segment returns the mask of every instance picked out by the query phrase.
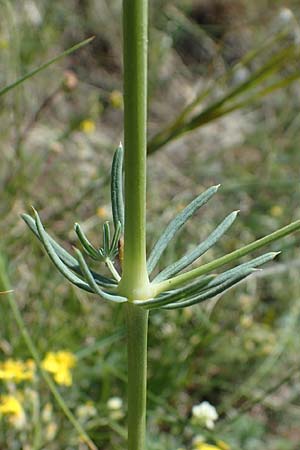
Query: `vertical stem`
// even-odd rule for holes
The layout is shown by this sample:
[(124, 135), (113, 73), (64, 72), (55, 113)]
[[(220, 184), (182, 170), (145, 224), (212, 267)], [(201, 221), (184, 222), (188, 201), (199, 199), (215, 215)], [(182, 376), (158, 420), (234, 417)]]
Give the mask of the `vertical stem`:
[(143, 292), (148, 289), (149, 283), (146, 265), (146, 148), (147, 126), (147, 47), (148, 13), (148, 0), (123, 0), (123, 40), (124, 62), (124, 119), (125, 165), (125, 222), (124, 245), (123, 275), (120, 287), (130, 300), (134, 294), (135, 299), (144, 298)]
[(147, 365), (147, 342), (148, 320), (148, 311), (129, 303), (126, 305), (127, 309), (128, 350), (128, 450), (144, 450), (145, 446), (146, 410)]
[(125, 153), (124, 157), (125, 173), (125, 219), (123, 272), (119, 287), (120, 292), (129, 299), (127, 306), (128, 358), (128, 450), (144, 450), (145, 446), (146, 411), (147, 355), (147, 344), (148, 312), (129, 301), (134, 300), (145, 299), (149, 297), (150, 287), (146, 263), (146, 185), (147, 105), (147, 64), (148, 0), (123, 0), (123, 40), (124, 62), (124, 131)]

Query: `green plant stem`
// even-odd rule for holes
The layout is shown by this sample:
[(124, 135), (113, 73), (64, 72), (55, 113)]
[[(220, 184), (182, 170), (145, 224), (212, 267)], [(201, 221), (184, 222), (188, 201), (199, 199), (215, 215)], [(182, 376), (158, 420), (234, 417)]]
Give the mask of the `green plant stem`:
[(122, 278), (119, 285), (119, 293), (127, 297), (129, 301), (126, 306), (127, 320), (128, 372), (128, 450), (145, 450), (146, 420), (147, 347), (148, 312), (130, 302), (149, 298), (151, 289), (147, 271), (146, 256), (146, 168), (147, 146), (147, 49), (148, 27), (148, 0), (123, 0), (123, 44), (124, 66), (124, 145), (125, 193), (125, 215), (123, 268)]
[(128, 350), (128, 450), (143, 450), (145, 447), (146, 407), (147, 370), (147, 341), (148, 319), (148, 312), (137, 306), (127, 302), (127, 328)]
[(149, 289), (149, 282), (146, 265), (146, 169), (147, 101), (147, 46), (148, 12), (148, 0), (123, 0), (124, 90), (124, 130), (125, 192), (125, 220), (124, 243), (123, 275), (120, 285), (120, 290), (129, 300), (147, 298)]

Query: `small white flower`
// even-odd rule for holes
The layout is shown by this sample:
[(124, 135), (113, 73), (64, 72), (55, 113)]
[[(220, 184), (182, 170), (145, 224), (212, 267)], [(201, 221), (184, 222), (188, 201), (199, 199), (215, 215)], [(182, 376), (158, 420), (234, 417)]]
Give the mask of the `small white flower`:
[(233, 78), (233, 83), (235, 84), (239, 84), (246, 81), (249, 77), (250, 76), (250, 72), (248, 68), (244, 66), (240, 66), (235, 72)]
[(122, 408), (123, 404), (123, 402), (121, 398), (117, 397), (111, 397), (107, 402), (107, 408), (112, 411), (120, 410)]
[(26, 14), (28, 18), (34, 26), (39, 26), (42, 24), (43, 20), (42, 16), (38, 7), (34, 0), (28, 0), (24, 3), (23, 7), (24, 5), (25, 14)]
[(76, 412), (78, 418), (84, 421), (88, 420), (88, 419), (97, 415), (97, 411), (94, 405), (91, 401), (89, 401), (84, 404), (77, 407)]
[(290, 22), (290, 21), (294, 19), (294, 15), (292, 11), (288, 8), (286, 7), (282, 7), (280, 11), (278, 16), (281, 23), (285, 24)]
[(212, 406), (209, 402), (205, 401), (197, 405), (194, 405), (192, 409), (192, 414), (195, 421), (199, 424), (204, 426), (209, 429), (213, 429), (214, 427), (214, 423), (218, 418), (218, 414), (214, 406)]
[(201, 435), (197, 435), (193, 438), (192, 442), (193, 446), (196, 446), (200, 444), (205, 442), (205, 437)]

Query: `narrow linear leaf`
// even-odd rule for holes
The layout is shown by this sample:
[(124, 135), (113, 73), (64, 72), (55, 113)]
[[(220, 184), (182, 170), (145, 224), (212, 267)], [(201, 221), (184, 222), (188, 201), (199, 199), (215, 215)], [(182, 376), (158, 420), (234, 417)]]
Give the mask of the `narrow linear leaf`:
[(110, 251), (110, 228), (109, 223), (108, 221), (104, 223), (103, 228), (103, 248), (105, 256), (108, 256)]
[(241, 248), (236, 250), (213, 261), (192, 270), (176, 276), (157, 284), (155, 288), (156, 295), (164, 291), (166, 291), (179, 286), (202, 275), (206, 274), (222, 266), (233, 262), (252, 252), (253, 252), (300, 229), (300, 220), (298, 220), (282, 228)]
[(154, 281), (159, 282), (167, 279), (175, 275), (187, 267), (195, 261), (206, 252), (218, 241), (234, 222), (239, 212), (240, 211), (235, 211), (228, 215), (221, 223), (209, 236), (206, 240), (199, 245), (191, 252), (185, 255), (176, 262), (172, 264), (158, 274)]
[(114, 233), (112, 240), (111, 246), (109, 252), (112, 258), (115, 258), (119, 252), (118, 245), (122, 230), (122, 226), (120, 221), (118, 221)]
[(93, 259), (98, 260), (100, 259), (103, 260), (103, 258), (101, 255), (91, 243), (87, 238), (82, 229), (78, 223), (75, 223), (74, 228), (79, 240), (87, 254), (93, 258)]
[(191, 306), (212, 298), (224, 292), (253, 273), (258, 269), (248, 268), (221, 284), (215, 287), (208, 290), (204, 293), (193, 296), (188, 299), (184, 301), (173, 304), (169, 304), (161, 308), (165, 309), (177, 309), (186, 307)]
[(226, 281), (226, 280), (239, 273), (243, 270), (249, 268), (256, 268), (264, 264), (273, 260), (280, 252), (270, 252), (258, 257), (253, 259), (247, 262), (237, 266), (236, 267), (225, 272), (217, 276), (211, 281), (209, 282), (208, 287), (213, 287), (218, 285)]
[(56, 254), (48, 238), (41, 221), (37, 212), (34, 210), (37, 228), (40, 238), (49, 257), (56, 267), (65, 277), (69, 281), (73, 284), (82, 289), (86, 291), (91, 292), (90, 286), (81, 279), (74, 274), (60, 259)]
[(291, 84), (300, 78), (300, 72), (296, 70), (296, 72), (289, 76), (281, 80), (255, 92), (249, 93), (248, 96), (241, 101), (237, 101), (221, 108), (217, 109), (213, 111), (209, 114), (205, 116), (201, 116), (195, 120), (191, 121), (187, 126), (182, 128), (180, 135), (191, 131), (212, 121), (229, 114), (237, 110), (248, 107), (256, 101), (260, 100), (271, 93), (275, 91), (283, 88)]
[(248, 269), (254, 269), (274, 259), (280, 252), (270, 252), (253, 259), (219, 275), (209, 275), (202, 277), (197, 281), (162, 295), (149, 301), (145, 301), (142, 305), (148, 305), (152, 306), (156, 304), (163, 305), (189, 297), (195, 294), (201, 294), (208, 289), (218, 286), (230, 279), (234, 276), (243, 275), (244, 271)]
[(127, 301), (125, 297), (109, 294), (105, 292), (97, 285), (87, 264), (86, 263), (84, 258), (81, 252), (77, 249), (75, 249), (75, 252), (78, 258), (78, 261), (83, 274), (85, 278), (93, 292), (104, 298), (106, 300), (118, 303), (123, 303)]
[(197, 197), (181, 212), (170, 222), (163, 233), (154, 246), (152, 250), (148, 259), (147, 264), (148, 273), (151, 274), (153, 270), (157, 264), (162, 254), (171, 240), (179, 229), (186, 223), (188, 219), (212, 197), (217, 191), (220, 185), (211, 187)]
[(105, 263), (107, 267), (110, 271), (113, 276), (117, 282), (118, 283), (120, 282), (121, 278), (120, 274), (119, 273), (115, 267), (113, 262), (111, 258), (109, 257), (108, 256), (105, 260)]
[[(253, 96), (249, 95), (248, 100), (248, 106), (255, 98), (255, 88), (265, 80), (270, 78), (272, 74), (277, 73), (286, 65), (287, 61), (297, 61), (299, 58), (299, 49), (294, 45), (282, 49), (277, 53), (268, 59), (266, 63), (248, 77), (249, 78), (232, 89), (199, 113), (195, 113), (188, 121), (185, 113), (185, 109), (191, 114), (198, 104), (198, 101), (193, 101), (190, 106), (189, 104), (176, 120), (152, 138), (148, 145), (148, 152), (153, 153), (166, 144), (197, 128), (205, 125), (215, 119), (238, 108), (230, 106), (231, 102), (242, 97), (247, 93), (252, 90)], [(182, 120), (179, 119), (183, 116)]]
[[(52, 246), (54, 251), (60, 259), (67, 267), (75, 272), (79, 275), (82, 275), (78, 261), (69, 253), (62, 247), (45, 231), (47, 236), (48, 240)], [(109, 278), (103, 276), (93, 271), (92, 272), (93, 276), (98, 284), (104, 288), (115, 287), (116, 285), (115, 281)], [(37, 238), (41, 241), (41, 238), (37, 229), (36, 223), (32, 217), (27, 214), (22, 214), (21, 216), (29, 228)]]
[[(228, 83), (231, 77), (242, 67), (248, 66), (254, 59), (268, 50), (273, 45), (285, 37), (289, 34), (289, 26), (285, 27), (276, 34), (269, 37), (262, 42), (256, 47), (248, 52), (234, 65), (214, 80), (214, 82), (210, 83), (208, 87), (199, 93), (191, 103), (187, 105), (172, 124), (167, 128), (169, 131), (176, 130), (179, 125), (183, 124), (188, 115), (192, 113), (195, 108), (199, 106), (202, 102), (205, 99), (211, 94), (216, 91), (220, 84)], [(151, 150), (151, 142), (149, 146)]]
[(33, 77), (33, 76), (46, 69), (50, 66), (66, 56), (67, 56), (77, 50), (91, 42), (94, 38), (95, 37), (91, 37), (73, 46), (52, 59), (33, 70), (29, 72), (22, 77), (7, 86), (3, 87), (5, 88), (0, 89), (0, 97), (4, 95), (8, 92), (27, 80)]
[(124, 231), (124, 211), (123, 188), (123, 172), (122, 174), (123, 166), (123, 161), (124, 151), (121, 142), (119, 146), (116, 150), (113, 159), (111, 171), (111, 198), (113, 219), (115, 230), (117, 227), (119, 221)]

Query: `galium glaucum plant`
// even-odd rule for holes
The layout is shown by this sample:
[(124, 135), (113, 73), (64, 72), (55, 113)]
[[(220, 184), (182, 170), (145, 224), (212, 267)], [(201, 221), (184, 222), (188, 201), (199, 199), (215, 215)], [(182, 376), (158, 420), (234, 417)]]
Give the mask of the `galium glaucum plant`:
[[(155, 244), (147, 259), (147, 272), (151, 280), (147, 289), (148, 298), (125, 297), (121, 288), (123, 252), (124, 218), (123, 182), (123, 148), (121, 143), (114, 155), (111, 172), (111, 199), (113, 223), (105, 222), (103, 226), (103, 239), (102, 246), (98, 248), (91, 243), (78, 223), (74, 227), (82, 250), (74, 249), (74, 257), (54, 240), (45, 230), (38, 214), (34, 209), (34, 218), (26, 214), (21, 215), (31, 230), (41, 242), (48, 255), (56, 267), (65, 277), (70, 282), (89, 293), (96, 294), (104, 300), (116, 303), (126, 303), (132, 308), (140, 310), (141, 315), (148, 315), (148, 311), (154, 309), (163, 309), (168, 310), (188, 307), (208, 300), (222, 293), (249, 276), (260, 266), (274, 259), (279, 252), (269, 252), (217, 274), (215, 270), (234, 261), (263, 246), (288, 234), (300, 227), (300, 221), (295, 222), (261, 239), (195, 269), (180, 273), (197, 260), (217, 242), (235, 221), (239, 211), (232, 212), (220, 223), (208, 237), (191, 251), (152, 277), (152, 274), (169, 243), (188, 220), (217, 193), (219, 185), (210, 187), (193, 200), (171, 221)], [(105, 264), (111, 273), (110, 277), (105, 276), (91, 269), (87, 263), (86, 258)], [(129, 308), (128, 313), (129, 336), (135, 339), (139, 339), (134, 329), (139, 327), (139, 322), (135, 322), (136, 318), (134, 313), (131, 317)], [(138, 352), (134, 355), (136, 359), (135, 377), (138, 371), (141, 356)], [(139, 347), (139, 342), (132, 341), (133, 350)], [(132, 384), (134, 390), (138, 388), (133, 377)], [(128, 447), (132, 449), (139, 449), (143, 447)]]
[[(113, 224), (108, 221), (103, 224), (103, 239), (102, 246), (98, 248), (91, 243), (79, 224), (75, 223), (74, 228), (83, 251), (74, 248), (75, 257), (68, 252), (46, 232), (38, 213), (34, 209), (34, 218), (24, 213), (22, 217), (30, 229), (41, 242), (49, 257), (56, 267), (68, 281), (87, 292), (95, 294), (105, 300), (117, 303), (129, 302), (146, 310), (157, 309), (175, 309), (182, 308), (200, 303), (222, 293), (256, 271), (258, 267), (274, 259), (281, 252), (269, 252), (229, 269), (219, 274), (215, 274), (215, 269), (225, 265), (273, 241), (282, 237), (300, 227), (299, 221), (289, 225), (275, 232), (244, 247), (190, 271), (177, 275), (197, 260), (211, 248), (218, 241), (234, 222), (239, 211), (232, 212), (222, 221), (206, 239), (189, 252), (154, 276), (150, 283), (148, 299), (128, 298), (122, 295), (120, 284), (122, 277), (122, 255), (124, 224), (123, 178), (123, 148), (121, 143), (114, 155), (111, 172), (111, 199)], [(154, 246), (147, 260), (147, 273), (151, 276), (167, 246), (187, 220), (209, 201), (218, 190), (220, 185), (208, 188), (183, 209), (168, 225)], [(111, 273), (110, 277), (105, 276), (91, 269), (87, 263), (84, 254), (90, 259), (105, 264)]]
[[(23, 218), (29, 227), (41, 242), (50, 258), (57, 268), (71, 283), (87, 292), (98, 295), (101, 299), (114, 303), (123, 303), (126, 311), (127, 322), (128, 352), (128, 450), (143, 450), (145, 446), (147, 356), (147, 332), (149, 311), (153, 309), (167, 310), (187, 307), (201, 303), (222, 293), (250, 275), (263, 264), (272, 260), (278, 253), (269, 252), (229, 268), (218, 274), (216, 270), (228, 265), (272, 242), (283, 237), (300, 228), (299, 220), (271, 234), (208, 263), (192, 269), (186, 270), (220, 239), (233, 223), (239, 211), (231, 212), (204, 241), (196, 245), (193, 250), (156, 274), (155, 270), (163, 253), (176, 234), (192, 216), (215, 195), (220, 186), (211, 186), (189, 204), (171, 221), (154, 246), (147, 259), (146, 250), (146, 194), (147, 114), (147, 52), (148, 0), (123, 0), (124, 108), (124, 149), (120, 144), (114, 155), (111, 172), (111, 199), (113, 224), (106, 222), (103, 227), (103, 242), (100, 248), (91, 243), (78, 223), (74, 227), (82, 249), (74, 249), (74, 257), (57, 243), (45, 230), (38, 213), (34, 210), (34, 218), (24, 213)], [(105, 276), (90, 269), (87, 258), (106, 265), (111, 275)]]

